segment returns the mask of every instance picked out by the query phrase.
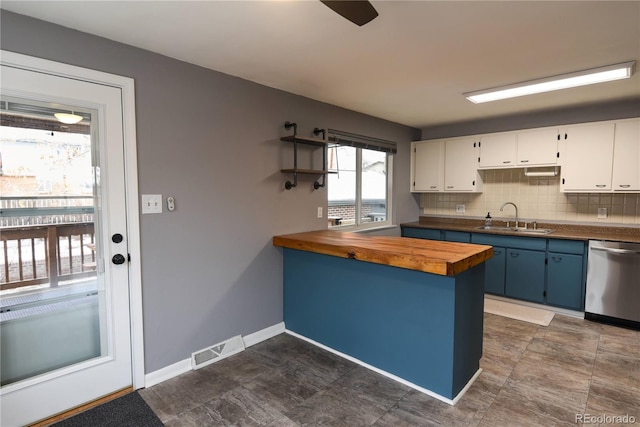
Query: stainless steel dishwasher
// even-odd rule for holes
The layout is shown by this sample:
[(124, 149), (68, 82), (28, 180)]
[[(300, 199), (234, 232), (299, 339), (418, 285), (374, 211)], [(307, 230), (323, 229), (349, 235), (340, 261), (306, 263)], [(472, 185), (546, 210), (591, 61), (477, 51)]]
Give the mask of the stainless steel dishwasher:
[(585, 319), (617, 324), (640, 330), (640, 244), (602, 241), (589, 241), (585, 310)]

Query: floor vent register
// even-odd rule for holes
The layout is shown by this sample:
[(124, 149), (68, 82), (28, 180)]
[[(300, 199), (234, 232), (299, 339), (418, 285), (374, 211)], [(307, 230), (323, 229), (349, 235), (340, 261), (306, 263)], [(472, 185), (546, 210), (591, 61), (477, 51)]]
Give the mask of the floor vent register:
[(192, 369), (195, 370), (221, 360), (225, 358), (243, 351), (245, 348), (244, 342), (241, 335), (238, 335), (227, 340), (196, 352), (192, 353)]

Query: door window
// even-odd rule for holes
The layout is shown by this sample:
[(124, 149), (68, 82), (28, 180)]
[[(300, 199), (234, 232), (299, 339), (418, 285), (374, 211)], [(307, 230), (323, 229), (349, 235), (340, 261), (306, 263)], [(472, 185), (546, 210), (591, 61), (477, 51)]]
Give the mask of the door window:
[[(104, 327), (99, 314), (105, 311), (104, 293), (100, 293), (98, 284), (101, 279), (97, 272), (99, 247), (95, 231), (95, 220), (98, 215), (95, 195), (99, 193), (96, 171), (97, 150), (92, 140), (92, 117), (96, 117), (96, 111), (85, 110), (80, 112), (68, 107), (5, 97), (1, 100), (0, 151), (2, 158), (2, 172), (0, 176), (0, 231), (2, 243), (0, 250), (0, 287), (1, 385), (4, 386), (77, 363), (105, 355), (107, 349)], [(53, 115), (60, 112), (76, 115), (78, 121), (73, 124), (61, 122)]]

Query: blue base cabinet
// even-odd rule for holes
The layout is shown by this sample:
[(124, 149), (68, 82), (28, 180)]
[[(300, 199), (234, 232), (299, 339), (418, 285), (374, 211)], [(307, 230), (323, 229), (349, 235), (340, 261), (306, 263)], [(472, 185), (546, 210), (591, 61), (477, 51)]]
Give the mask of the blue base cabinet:
[(494, 256), (485, 262), (485, 292), (501, 296), (505, 296), (505, 287), (506, 279), (505, 275), (506, 263), (506, 248), (494, 246)]
[(443, 240), (442, 236), (443, 232), (440, 230), (432, 229), (410, 228), (402, 228), (402, 237), (418, 238), (430, 240)]
[(553, 305), (575, 310), (580, 310), (582, 307), (582, 280), (583, 256), (550, 252), (548, 262), (547, 304)]
[(506, 258), (506, 279), (505, 296), (538, 303), (544, 303), (545, 273), (545, 252), (519, 249), (507, 249)]
[(471, 234), (467, 232), (451, 231), (445, 230), (444, 233), (444, 240), (450, 242), (470, 243), (471, 241)]
[(536, 237), (513, 236), (484, 233), (471, 233), (453, 230), (428, 229), (403, 227), (402, 235), (406, 237), (417, 237), (441, 240), (472, 243), (494, 246), (494, 256), (485, 263), (485, 293), (568, 309), (580, 311), (584, 309), (584, 303), (586, 278), (587, 242), (582, 241)]
[(550, 239), (548, 247), (547, 284), (547, 291), (546, 300), (548, 304), (574, 310), (584, 310), (584, 297), (586, 274), (586, 254), (587, 247), (586, 242)]

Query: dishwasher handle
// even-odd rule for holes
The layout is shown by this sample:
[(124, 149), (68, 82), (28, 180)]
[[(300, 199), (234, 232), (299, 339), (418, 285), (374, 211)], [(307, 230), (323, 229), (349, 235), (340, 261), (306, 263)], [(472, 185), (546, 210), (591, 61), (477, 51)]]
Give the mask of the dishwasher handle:
[(640, 250), (636, 250), (622, 249), (617, 248), (597, 247), (591, 247), (592, 250), (607, 252), (617, 254), (621, 254), (625, 255), (627, 254), (640, 255)]

